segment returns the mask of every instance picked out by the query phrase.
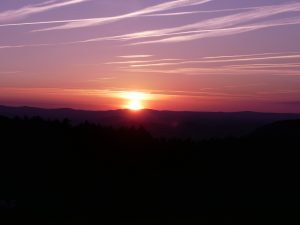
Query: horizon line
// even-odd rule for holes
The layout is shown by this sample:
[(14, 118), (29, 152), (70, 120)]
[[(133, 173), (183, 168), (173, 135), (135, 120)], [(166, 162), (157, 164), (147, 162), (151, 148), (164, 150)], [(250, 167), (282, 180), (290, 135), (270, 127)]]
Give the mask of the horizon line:
[(76, 108), (66, 107), (43, 107), (24, 105), (4, 105), (0, 104), (0, 109), (1, 107), (12, 108), (27, 108), (31, 109), (48, 110), (67, 110), (74, 111), (95, 112), (100, 112), (121, 111), (126, 111), (134, 113), (137, 113), (145, 111), (167, 112), (182, 113), (249, 113), (270, 114), (299, 114), (300, 116), (300, 111), (299, 113), (293, 112), (281, 112), (261, 111), (244, 110), (238, 111), (204, 111), (184, 110), (173, 110), (163, 109), (161, 110), (157, 109), (145, 108), (138, 110), (137, 111), (126, 108), (109, 109), (105, 109), (101, 110)]

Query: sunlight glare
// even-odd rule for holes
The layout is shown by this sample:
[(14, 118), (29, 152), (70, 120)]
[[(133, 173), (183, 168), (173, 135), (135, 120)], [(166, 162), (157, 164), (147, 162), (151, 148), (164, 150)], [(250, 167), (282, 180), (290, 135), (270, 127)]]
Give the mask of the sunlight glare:
[(127, 107), (128, 109), (136, 111), (143, 109), (141, 102), (138, 100), (134, 100), (130, 101), (130, 102)]
[(127, 92), (125, 93), (124, 94), (124, 98), (128, 100), (129, 102), (126, 107), (128, 109), (136, 111), (140, 110), (144, 108), (143, 103), (143, 101), (147, 100), (147, 94), (142, 92)]

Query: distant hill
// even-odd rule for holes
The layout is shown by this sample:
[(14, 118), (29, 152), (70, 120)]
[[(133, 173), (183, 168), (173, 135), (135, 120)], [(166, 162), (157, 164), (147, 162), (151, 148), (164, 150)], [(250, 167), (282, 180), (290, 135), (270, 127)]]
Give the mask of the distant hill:
[(116, 127), (125, 126), (137, 126), (141, 125), (147, 129), (154, 137), (175, 137), (201, 139), (227, 137), (237, 137), (249, 134), (260, 127), (281, 120), (293, 120), (300, 119), (300, 114), (244, 112), (234, 112), (230, 113), (220, 112), (188, 112), (166, 111), (160, 111), (147, 109), (137, 112), (126, 110), (96, 111), (90, 111), (67, 109), (46, 109), (27, 107), (14, 107), (0, 106), (0, 115), (4, 116), (13, 117), (17, 116), (22, 117), (26, 116), (29, 117), (38, 116), (47, 119), (56, 119), (61, 120), (66, 118), (70, 120), (75, 124), (86, 121), (94, 123), (99, 123), (103, 125)]
[(252, 136), (262, 138), (271, 138), (290, 139), (295, 139), (300, 138), (300, 120), (288, 120), (284, 121), (281, 121), (275, 122), (271, 124), (266, 125), (259, 128), (252, 133)]

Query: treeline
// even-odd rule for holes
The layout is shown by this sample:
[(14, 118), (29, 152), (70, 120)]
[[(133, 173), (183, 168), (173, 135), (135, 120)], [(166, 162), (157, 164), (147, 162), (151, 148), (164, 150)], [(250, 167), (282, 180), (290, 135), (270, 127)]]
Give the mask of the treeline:
[(41, 218), (72, 217), (76, 216), (87, 217), (137, 217), (148, 218), (164, 216), (193, 218), (206, 216), (230, 218), (237, 220), (241, 219), (245, 224), (255, 215), (277, 220), (280, 214), (283, 218), (296, 218), (300, 211), (300, 190), (298, 185), (299, 173), (299, 146), (297, 137), (288, 135), (274, 138), (263, 129), (255, 134), (242, 138), (214, 139), (198, 142), (189, 140), (153, 138), (143, 127), (119, 128), (104, 127), (98, 124), (91, 124), (87, 122), (77, 126), (71, 125), (70, 121), (47, 121), (40, 118), (20, 118), (10, 119), (0, 116), (0, 139), (1, 178), (0, 209), (1, 215), (11, 216), (18, 219), (29, 216)]

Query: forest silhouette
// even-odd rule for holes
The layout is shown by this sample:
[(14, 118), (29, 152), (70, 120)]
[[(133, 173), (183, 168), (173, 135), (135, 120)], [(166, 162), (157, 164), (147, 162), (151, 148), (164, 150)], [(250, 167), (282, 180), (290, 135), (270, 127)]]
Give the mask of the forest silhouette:
[[(258, 220), (263, 223), (298, 224), (300, 192), (298, 183), (299, 173), (299, 154), (300, 120), (284, 121), (265, 126), (246, 136), (239, 138), (211, 139), (200, 141), (185, 139), (177, 139), (153, 138), (142, 126), (114, 128), (86, 122), (79, 125), (72, 125), (70, 120), (52, 121), (39, 118), (14, 118), (0, 117), (0, 126), (1, 148), (0, 154), (2, 175), (0, 203), (0, 215), (5, 224), (23, 222), (27, 219), (37, 222), (46, 221), (62, 221), (70, 219), (88, 224), (87, 220), (103, 221), (107, 224), (123, 224), (124, 218), (132, 218), (148, 221), (156, 217), (156, 225), (164, 218), (172, 218), (170, 224), (204, 224), (209, 224), (209, 218), (219, 224), (252, 224)], [(181, 219), (190, 219), (186, 222), (180, 223)], [(168, 224), (167, 219), (161, 224)]]

